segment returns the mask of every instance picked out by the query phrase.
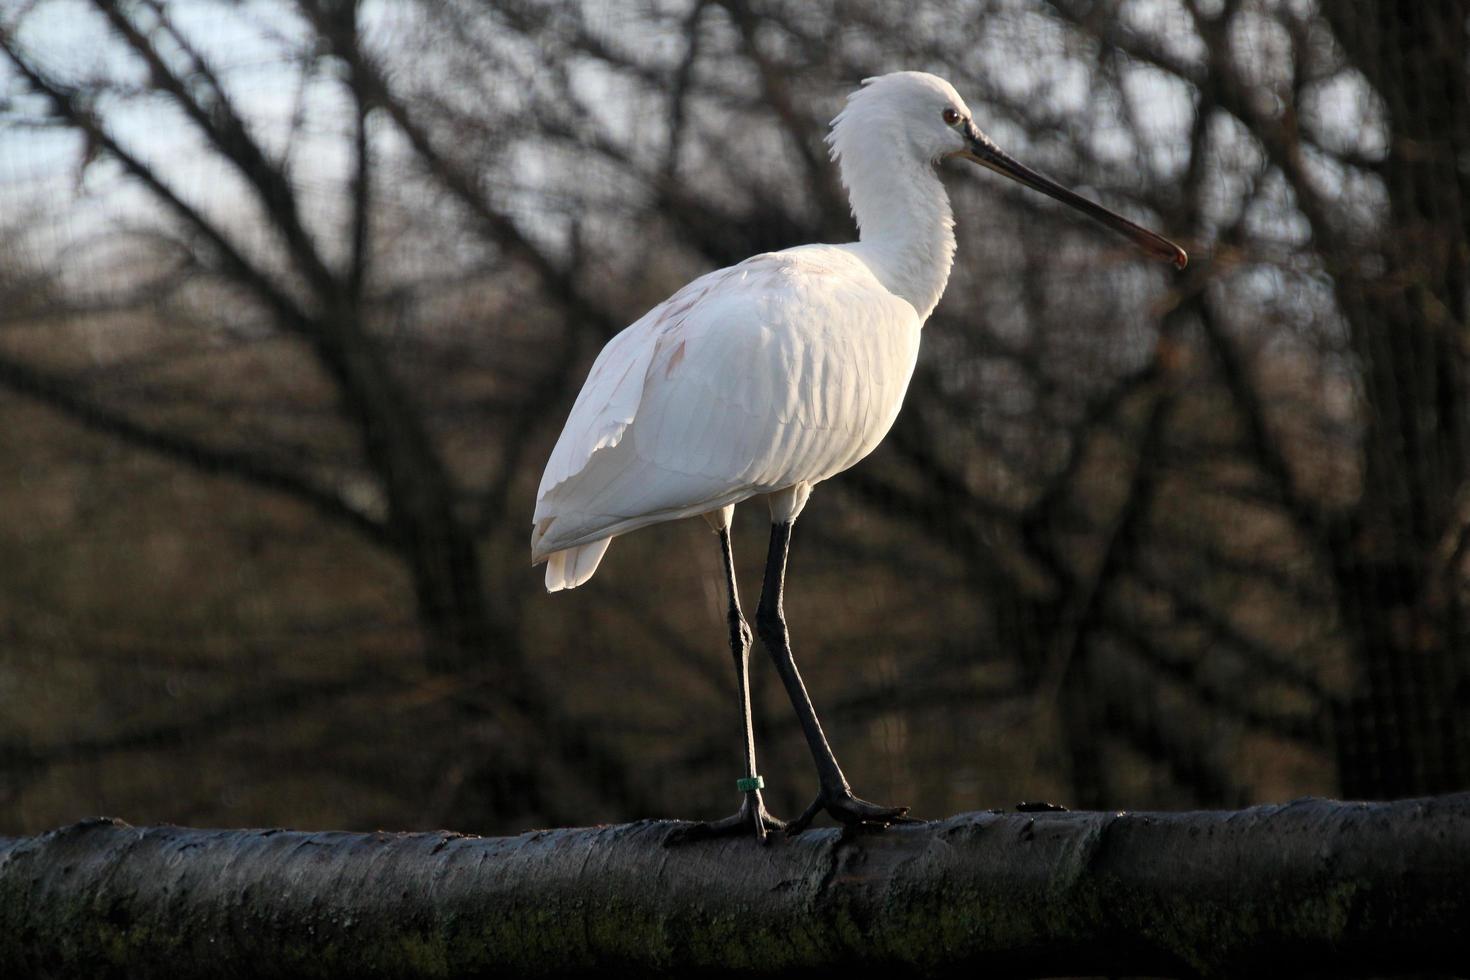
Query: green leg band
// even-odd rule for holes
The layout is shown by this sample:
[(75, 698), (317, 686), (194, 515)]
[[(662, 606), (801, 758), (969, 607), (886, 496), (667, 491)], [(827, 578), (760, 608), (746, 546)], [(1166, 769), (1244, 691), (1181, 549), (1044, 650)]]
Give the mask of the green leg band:
[(758, 775), (753, 777), (745, 777), (737, 780), (737, 789), (742, 792), (750, 792), (763, 789), (765, 785), (763, 778)]

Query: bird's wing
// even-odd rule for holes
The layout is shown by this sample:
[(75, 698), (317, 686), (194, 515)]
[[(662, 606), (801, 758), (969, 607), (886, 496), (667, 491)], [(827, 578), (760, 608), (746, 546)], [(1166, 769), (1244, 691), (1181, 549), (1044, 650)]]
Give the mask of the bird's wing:
[(627, 376), (617, 394), (616, 439), (605, 438), (607, 410), (582, 415), (594, 377), (588, 382), (557, 447), (576, 439), (581, 467), (550, 476), (559, 456), (555, 452), (538, 502), (533, 540), (542, 554), (647, 524), (713, 509), (755, 494), (825, 479), (867, 455), (890, 427), (912, 372), (920, 323), (913, 308), (881, 287), (860, 260), (839, 247), (816, 246), (763, 255), (696, 281), (634, 326), (658, 320), (660, 328), (620, 334), (597, 361), (613, 363), (612, 346), (628, 338), (615, 360), (642, 369), (636, 384)]
[(612, 338), (596, 358), (550, 456), (537, 493), (538, 500), (580, 472), (596, 452), (617, 446), (636, 414), (643, 391), (646, 372), (657, 349), (658, 337), (686, 316), (719, 278), (731, 270), (725, 269), (697, 278)]

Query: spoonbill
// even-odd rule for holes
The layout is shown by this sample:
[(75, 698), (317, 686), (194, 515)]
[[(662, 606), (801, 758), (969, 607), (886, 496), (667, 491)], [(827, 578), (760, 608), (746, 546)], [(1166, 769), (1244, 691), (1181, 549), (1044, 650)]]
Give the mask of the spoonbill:
[[(792, 656), (781, 597), (792, 529), (814, 486), (857, 463), (875, 448), (895, 421), (915, 366), (922, 328), (943, 294), (956, 248), (951, 207), (935, 166), (952, 157), (967, 159), (1077, 208), (1135, 242), (1148, 254), (1184, 268), (1188, 256), (1178, 245), (1051, 181), (1007, 156), (977, 127), (964, 100), (948, 82), (931, 74), (908, 71), (867, 79), (834, 120), (828, 140), (860, 232), (857, 243), (808, 245), (762, 254), (694, 280), (610, 340), (595, 361), (552, 452), (538, 490), (531, 541), (533, 564), (545, 562), (547, 591), (575, 588), (590, 580), (614, 537), (654, 523), (701, 515), (719, 536), (728, 602), (727, 618), (744, 733), (745, 774), (736, 783), (743, 797), (735, 815), (696, 827), (699, 835), (801, 831), (823, 809), (839, 822), (881, 828), (906, 819), (907, 807), (877, 805), (855, 797), (829, 745)], [(740, 606), (729, 532), (736, 503), (764, 497), (773, 526), (755, 623), (796, 712), (820, 777), (817, 796), (800, 816), (786, 825), (764, 808), (752, 730), (748, 674), (751, 632)]]

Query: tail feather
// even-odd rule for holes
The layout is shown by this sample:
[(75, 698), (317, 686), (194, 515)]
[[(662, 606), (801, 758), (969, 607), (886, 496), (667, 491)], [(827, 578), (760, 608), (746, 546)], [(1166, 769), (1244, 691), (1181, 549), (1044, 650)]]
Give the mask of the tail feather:
[(548, 556), (545, 583), (548, 593), (575, 588), (585, 583), (594, 574), (611, 542), (611, 537), (555, 552)]

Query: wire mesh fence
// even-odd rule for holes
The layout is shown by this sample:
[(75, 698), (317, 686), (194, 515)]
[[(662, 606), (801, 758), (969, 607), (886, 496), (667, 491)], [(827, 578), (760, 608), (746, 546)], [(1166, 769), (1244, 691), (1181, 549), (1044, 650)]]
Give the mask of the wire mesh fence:
[[(794, 533), (787, 607), (796, 658), (854, 786), (924, 817), (1042, 797), (1089, 808), (1229, 806), (1314, 793), (1385, 798), (1470, 788), (1470, 664), (1466, 651), (1466, 288), (1470, 135), (1465, 4), (1254, 0), (933, 4), (730, 2), (655, 3), (29, 2), (0, 12), (0, 831), (32, 831), (96, 811), (144, 822), (498, 830), (728, 811), (742, 759), (717, 540), (695, 519), (619, 537), (595, 581), (548, 597), (526, 544), (540, 469), (595, 354), (607, 339), (694, 276), (765, 250), (855, 237), (845, 195), (824, 143), (828, 122), (862, 77), (909, 67), (948, 77), (998, 144), (1038, 170), (1185, 243), (1188, 271), (1163, 270), (1041, 197), (982, 172), (943, 168), (957, 219), (958, 259), (895, 428), (871, 458), (817, 488)], [(816, 782), (786, 696), (758, 650), (752, 683), (768, 802), (782, 814), (801, 809)], [(737, 511), (734, 553), (749, 604), (764, 560), (766, 513), (754, 503)]]

